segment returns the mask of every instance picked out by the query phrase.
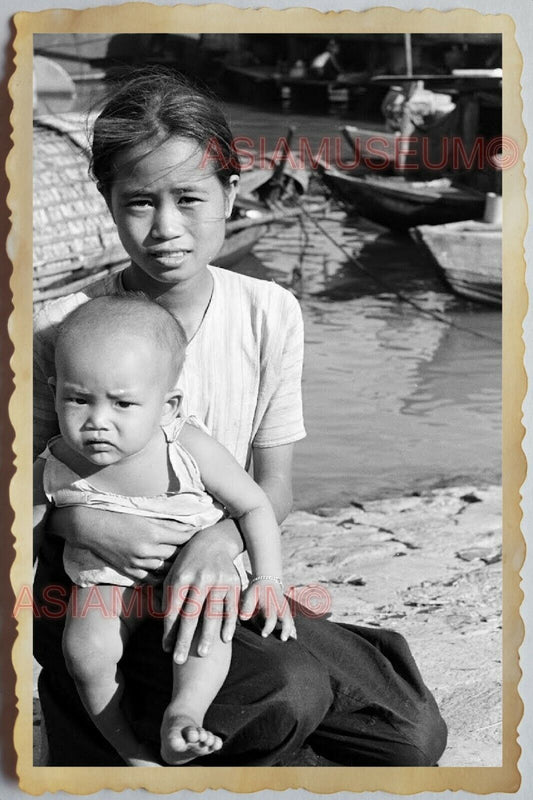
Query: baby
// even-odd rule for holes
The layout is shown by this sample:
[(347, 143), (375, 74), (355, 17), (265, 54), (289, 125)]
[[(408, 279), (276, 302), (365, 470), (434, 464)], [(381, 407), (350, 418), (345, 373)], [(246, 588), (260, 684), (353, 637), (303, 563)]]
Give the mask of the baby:
[[(263, 616), (262, 636), (268, 636), (280, 621), (281, 639), (296, 638), (295, 625), (282, 592), (280, 536), (274, 513), (264, 492), (222, 446), (190, 420), (178, 417), (182, 394), (175, 388), (185, 356), (186, 337), (179, 323), (162, 307), (142, 295), (125, 295), (94, 298), (71, 313), (61, 326), (56, 345), (56, 378), (50, 378), (61, 435), (52, 439), (34, 467), (34, 546), (36, 556), (48, 513), (53, 506), (81, 505), (175, 521), (187, 542), (196, 531), (213, 525), (227, 513), (239, 522), (254, 572), (240, 608)], [(141, 587), (90, 552), (66, 543), (63, 563), (74, 584), (63, 637), (64, 657), (84, 705), (96, 726), (129, 766), (157, 765), (155, 755), (137, 739), (120, 706), (124, 688), (119, 664), (129, 637), (142, 618), (151, 611), (149, 587)], [(204, 716), (227, 676), (231, 655), (231, 643), (218, 639), (205, 657), (193, 653), (185, 663), (173, 663), (173, 693), (161, 727), (161, 753), (164, 763), (178, 765), (222, 748), (221, 738), (202, 727)]]

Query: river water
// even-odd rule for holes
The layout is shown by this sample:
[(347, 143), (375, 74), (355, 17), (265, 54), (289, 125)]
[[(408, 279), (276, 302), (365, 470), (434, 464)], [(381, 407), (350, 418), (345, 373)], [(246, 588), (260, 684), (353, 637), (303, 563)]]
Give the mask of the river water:
[[(274, 225), (237, 269), (249, 274), (276, 281), (295, 292), (301, 303), (305, 325), (304, 410), (308, 437), (296, 446), (295, 471), (295, 504), (297, 508), (337, 505), (457, 483), (488, 484), (501, 480), (501, 311), (454, 297), (434, 269), (408, 237), (399, 237), (332, 204), (315, 216), (323, 231), (307, 218), (303, 224)], [(340, 108), (327, 115), (310, 115), (225, 103), (234, 136), (247, 137), (240, 150), (273, 151), (292, 125), (296, 128), (290, 150), (305, 154), (309, 165), (309, 153), (338, 154), (348, 163), (350, 155), (339, 130), (348, 121)], [(399, 300), (395, 292), (400, 292), (426, 310), (442, 314), (450, 324), (444, 324)], [(320, 201), (325, 195), (317, 179), (311, 186)], [(363, 272), (347, 258), (355, 254), (367, 271)], [(80, 109), (91, 105), (86, 97), (79, 97)]]
[[(294, 291), (301, 303), (305, 323), (304, 412), (308, 437), (297, 445), (295, 464), (295, 502), (299, 509), (341, 504), (457, 483), (484, 484), (501, 480), (501, 311), (457, 298), (451, 294), (432, 265), (411, 241), (332, 205), (316, 215), (322, 231), (308, 218), (302, 224), (274, 225), (238, 268), (250, 274), (273, 279)], [(314, 116), (228, 105), (234, 134), (249, 137), (257, 148), (273, 149), (292, 123), (296, 125), (293, 149), (301, 149), (304, 136), (313, 153), (328, 138), (332, 156), (343, 120), (340, 114)], [(401, 301), (394, 292), (400, 292), (428, 311), (436, 311), (452, 325), (444, 324)], [(362, 272), (346, 255), (355, 255), (367, 271)], [(318, 181), (312, 188), (320, 194)]]

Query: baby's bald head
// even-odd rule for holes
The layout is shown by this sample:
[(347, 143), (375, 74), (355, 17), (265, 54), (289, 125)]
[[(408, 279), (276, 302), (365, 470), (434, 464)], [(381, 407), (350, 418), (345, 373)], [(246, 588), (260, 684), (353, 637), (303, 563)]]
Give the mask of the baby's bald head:
[(164, 308), (141, 293), (124, 293), (126, 294), (97, 297), (78, 307), (66, 317), (60, 328), (56, 344), (55, 356), (56, 370), (59, 376), (64, 359), (76, 359), (76, 350), (90, 343), (93, 350), (105, 357), (107, 348), (112, 344), (127, 340), (132, 345), (137, 339), (144, 352), (149, 347), (162, 382), (166, 382), (165, 390), (174, 388), (184, 362), (187, 340), (181, 324)]

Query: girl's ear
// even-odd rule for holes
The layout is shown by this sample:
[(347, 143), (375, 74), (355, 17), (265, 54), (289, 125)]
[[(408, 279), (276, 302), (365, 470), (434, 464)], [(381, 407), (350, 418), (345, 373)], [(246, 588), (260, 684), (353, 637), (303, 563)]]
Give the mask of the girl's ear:
[(183, 396), (181, 391), (177, 389), (174, 389), (166, 394), (162, 412), (161, 423), (163, 425), (169, 425), (177, 416), (182, 403), (182, 398)]
[(230, 176), (228, 185), (224, 188), (225, 194), (225, 216), (227, 220), (230, 217), (232, 212), (234, 203), (237, 195), (239, 184), (239, 179), (240, 181), (238, 174)]

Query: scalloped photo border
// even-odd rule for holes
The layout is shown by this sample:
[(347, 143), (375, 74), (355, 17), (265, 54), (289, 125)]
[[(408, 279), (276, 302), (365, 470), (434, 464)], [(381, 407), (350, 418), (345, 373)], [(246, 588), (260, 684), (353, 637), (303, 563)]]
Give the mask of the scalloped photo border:
[(503, 423), (503, 733), (502, 765), (498, 767), (389, 768), (321, 767), (220, 768), (170, 767), (162, 769), (34, 767), (32, 749), (32, 618), (29, 610), (19, 614), (12, 658), (16, 673), (17, 715), (14, 734), (20, 788), (32, 794), (62, 790), (77, 794), (89, 794), (105, 788), (115, 790), (143, 788), (154, 793), (170, 793), (183, 789), (202, 791), (209, 788), (245, 792), (302, 788), (316, 793), (382, 791), (408, 795), (424, 791), (462, 790), (480, 794), (513, 793), (520, 787), (518, 728), (524, 708), (519, 692), (519, 649), (525, 630), (520, 614), (522, 597), (519, 574), (525, 555), (525, 544), (521, 531), (520, 489), (526, 477), (526, 461), (522, 448), (521, 410), (526, 391), (522, 329), (527, 307), (524, 249), (527, 218), (523, 156), (526, 143), (520, 86), (523, 63), (515, 38), (515, 25), (511, 16), (460, 9), (443, 12), (430, 9), (408, 12), (388, 7), (359, 12), (322, 12), (304, 7), (281, 10), (241, 9), (219, 4), (199, 6), (158, 6), (146, 3), (128, 3), (120, 6), (98, 7), (80, 11), (67, 9), (17, 13), (14, 18), (15, 69), (8, 86), (13, 105), (11, 117), (13, 147), (7, 159), (8, 197), (12, 226), (8, 239), (8, 254), (13, 268), (10, 283), (14, 307), (7, 329), (15, 350), (11, 361), (15, 385), (8, 412), (15, 431), (16, 472), (10, 484), (10, 498), (15, 517), (13, 528), (16, 553), (10, 576), (15, 597), (32, 582), (32, 439), (31, 434), (32, 400), (31, 385), (32, 363), (32, 170), (32, 83), (33, 33), (163, 33), (171, 31), (206, 33), (389, 33), (394, 32), (501, 33), (503, 48), (503, 135), (513, 137), (521, 155), (515, 166), (503, 172)]

